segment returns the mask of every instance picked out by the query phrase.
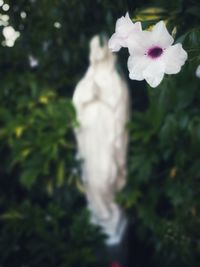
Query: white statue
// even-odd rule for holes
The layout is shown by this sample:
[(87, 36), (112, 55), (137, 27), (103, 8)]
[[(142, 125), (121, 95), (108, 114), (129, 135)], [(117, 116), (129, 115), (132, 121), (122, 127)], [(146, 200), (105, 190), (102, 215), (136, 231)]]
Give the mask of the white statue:
[(126, 220), (121, 210), (114, 201), (115, 193), (125, 185), (127, 139), (127, 133), (125, 127), (128, 120), (129, 110), (129, 99), (127, 86), (116, 70), (116, 57), (109, 51), (107, 40), (104, 40), (102, 46), (98, 35), (91, 40), (90, 47), (90, 65), (84, 77), (78, 84), (75, 89), (73, 100), (77, 113), (77, 118), (81, 126), (75, 130), (78, 145), (79, 157), (83, 159), (82, 176), (88, 202), (88, 206), (92, 215), (91, 221), (96, 224), (101, 226), (106, 234), (108, 235), (107, 244), (115, 244), (119, 242), (126, 224)]

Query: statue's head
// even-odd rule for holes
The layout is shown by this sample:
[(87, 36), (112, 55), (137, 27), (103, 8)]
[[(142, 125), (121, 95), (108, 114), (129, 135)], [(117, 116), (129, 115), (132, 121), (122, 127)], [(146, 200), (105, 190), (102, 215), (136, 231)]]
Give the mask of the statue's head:
[(101, 38), (99, 38), (101, 37), (97, 35), (93, 37), (90, 42), (90, 62), (93, 63), (97, 63), (104, 60), (108, 59), (108, 60), (112, 58), (114, 61), (114, 56), (111, 52), (108, 47), (108, 41), (106, 37), (105, 36)]

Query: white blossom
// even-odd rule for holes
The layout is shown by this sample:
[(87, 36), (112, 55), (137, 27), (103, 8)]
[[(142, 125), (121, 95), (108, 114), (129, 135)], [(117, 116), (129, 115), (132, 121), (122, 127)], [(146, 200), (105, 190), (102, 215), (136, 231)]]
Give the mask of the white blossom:
[(10, 7), (8, 4), (4, 4), (2, 7), (3, 11), (8, 11)]
[(39, 64), (39, 63), (38, 59), (33, 56), (34, 55), (30, 55), (28, 56), (29, 62), (29, 64), (31, 68), (34, 68), (38, 66)]
[(199, 79), (200, 77), (200, 66), (199, 64), (196, 70), (196, 75)]
[(5, 45), (9, 47), (15, 46), (14, 45), (14, 44), (16, 40), (20, 35), (21, 34), (17, 31), (15, 31), (15, 29), (11, 26), (7, 26), (3, 28), (3, 34), (5, 38)]
[(130, 79), (141, 81), (142, 80), (146, 80), (148, 84), (152, 87), (158, 86), (161, 82), (165, 74), (177, 74), (181, 69), (187, 59), (187, 54), (180, 43), (173, 45), (174, 39), (169, 33), (163, 21), (158, 22), (152, 29), (151, 31), (142, 30), (140, 21), (134, 24), (127, 13), (125, 17), (121, 17), (121, 18), (117, 20), (115, 33), (111, 37), (109, 43), (109, 48), (114, 52), (119, 51), (121, 47), (127, 47), (129, 51), (130, 55), (128, 61), (128, 65), (129, 75)]
[(130, 79), (142, 81), (144, 78), (151, 87), (155, 87), (159, 85), (163, 78), (165, 74), (177, 74), (181, 69), (187, 59), (187, 54), (180, 43), (173, 45), (174, 39), (168, 32), (164, 22), (160, 21), (153, 27), (152, 31), (144, 31), (141, 33), (137, 42), (132, 42), (130, 37), (128, 43), (130, 55), (128, 62), (129, 75)]
[(130, 36), (131, 35), (141, 31), (142, 30), (140, 22), (133, 23), (131, 19), (130, 18), (128, 13), (126, 13), (125, 17), (123, 16), (119, 19), (117, 20), (116, 25), (115, 32), (111, 37), (108, 44), (109, 48), (114, 52), (120, 51), (121, 47), (127, 47), (127, 41)]

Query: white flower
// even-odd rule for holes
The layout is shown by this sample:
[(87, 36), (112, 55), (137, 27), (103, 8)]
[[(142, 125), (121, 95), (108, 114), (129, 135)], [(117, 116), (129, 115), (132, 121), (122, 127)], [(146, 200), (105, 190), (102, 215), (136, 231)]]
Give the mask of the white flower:
[(183, 49), (181, 44), (172, 45), (174, 41), (173, 37), (169, 34), (163, 21), (159, 21), (153, 28), (151, 32), (147, 31), (143, 31), (138, 34), (136, 43), (131, 35), (127, 42), (130, 54), (131, 54), (128, 60), (129, 77), (131, 79), (140, 81), (145, 79), (151, 87), (155, 87), (160, 84), (165, 74), (175, 74), (179, 72), (187, 59), (187, 52)]
[(199, 64), (196, 70), (196, 75), (199, 79), (200, 77), (200, 66)]
[(34, 68), (38, 66), (39, 64), (39, 63), (38, 59), (33, 56), (34, 55), (30, 55), (28, 56), (29, 62), (29, 64), (31, 68)]
[(125, 17), (123, 16), (119, 19), (117, 20), (116, 25), (115, 32), (111, 37), (108, 44), (109, 48), (114, 52), (120, 51), (121, 47), (127, 47), (127, 40), (133, 33), (133, 37), (135, 33), (142, 31), (141, 24), (140, 22), (133, 23), (131, 19), (130, 18), (128, 13), (127, 12)]
[(5, 45), (9, 47), (15, 46), (14, 45), (14, 44), (16, 40), (20, 35), (21, 34), (17, 31), (15, 31), (15, 29), (11, 26), (7, 26), (3, 28), (3, 34), (5, 38)]

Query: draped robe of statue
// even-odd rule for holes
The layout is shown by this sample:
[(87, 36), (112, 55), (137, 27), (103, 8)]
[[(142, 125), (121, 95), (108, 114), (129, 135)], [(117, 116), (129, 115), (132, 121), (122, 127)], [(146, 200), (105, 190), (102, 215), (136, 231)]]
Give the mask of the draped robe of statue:
[(107, 240), (107, 244), (116, 244), (120, 241), (126, 224), (126, 220), (121, 209), (115, 202), (115, 194), (125, 185), (126, 165), (127, 136), (126, 125), (129, 113), (129, 98), (127, 85), (121, 77), (116, 69), (116, 57), (110, 52), (106, 40), (101, 46), (100, 38), (96, 36), (90, 41), (90, 65), (85, 75), (77, 85), (74, 92), (73, 101), (77, 114), (77, 118), (80, 125), (75, 131), (77, 140), (79, 157), (83, 160), (82, 167), (82, 178), (88, 202), (88, 207), (91, 212), (91, 221), (95, 224), (100, 225), (108, 236)]

